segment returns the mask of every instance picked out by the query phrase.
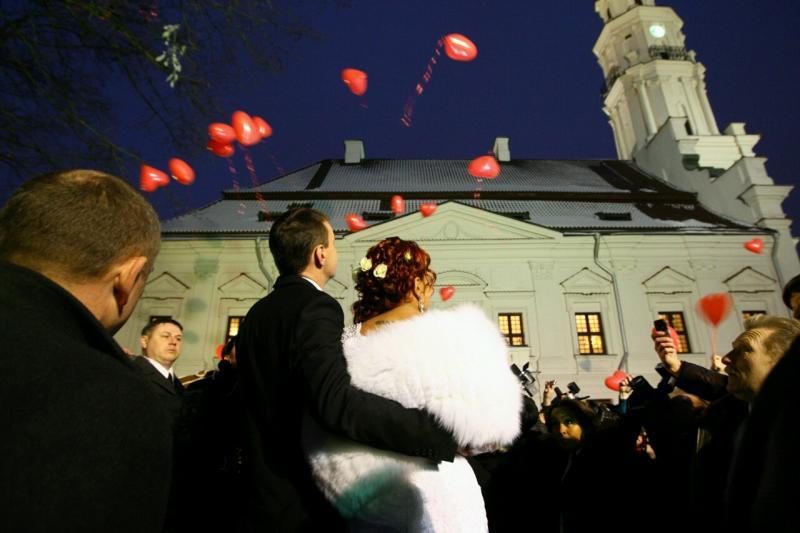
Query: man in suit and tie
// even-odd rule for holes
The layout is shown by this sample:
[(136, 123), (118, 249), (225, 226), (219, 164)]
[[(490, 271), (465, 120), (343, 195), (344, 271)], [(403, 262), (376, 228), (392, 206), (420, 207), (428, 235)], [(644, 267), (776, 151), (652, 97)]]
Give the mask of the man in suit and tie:
[(321, 289), (336, 273), (338, 259), (333, 230), (326, 216), (310, 207), (285, 212), (274, 222), (269, 233), (270, 250), (280, 273), (272, 292), (251, 308), (239, 332), (237, 352), (244, 405), (245, 476), (248, 480), (248, 530), (256, 532), (338, 531), (344, 528), (341, 519), (314, 484), (302, 447), (301, 427), (304, 415), (314, 417), (322, 427), (373, 447), (430, 459), (433, 469), (438, 461), (452, 461), (457, 450), (453, 438), (425, 412), (404, 408), (399, 404), (352, 387), (342, 350), (343, 312), (337, 301)]
[(146, 324), (142, 330), (140, 340), (143, 355), (134, 359), (135, 363), (146, 376), (157, 386), (159, 391), (167, 395), (171, 400), (180, 397), (183, 392), (183, 386), (175, 374), (173, 366), (180, 356), (183, 336), (183, 327), (178, 321), (168, 317), (157, 317)]
[(174, 470), (165, 533), (193, 530), (200, 526), (195, 520), (203, 514), (197, 512), (196, 506), (202, 497), (198, 492), (201, 486), (196, 467), (204, 458), (196, 456), (195, 441), (201, 417), (199, 392), (184, 393), (184, 388), (174, 370), (174, 363), (180, 358), (183, 336), (183, 325), (172, 317), (156, 317), (145, 325), (141, 332), (140, 341), (142, 355), (134, 358), (134, 363), (150, 383), (162, 402), (161, 410), (169, 414), (173, 424), (174, 450)]
[(121, 179), (95, 170), (73, 170), (42, 175), (21, 185), (0, 211), (0, 406), (0, 426), (5, 431), (0, 441), (0, 531), (27, 532), (60, 531), (158, 533), (163, 528), (172, 468), (172, 443), (168, 417), (158, 409), (158, 399), (112, 336), (128, 320), (142, 293), (160, 246), (160, 226), (156, 213), (142, 195)]

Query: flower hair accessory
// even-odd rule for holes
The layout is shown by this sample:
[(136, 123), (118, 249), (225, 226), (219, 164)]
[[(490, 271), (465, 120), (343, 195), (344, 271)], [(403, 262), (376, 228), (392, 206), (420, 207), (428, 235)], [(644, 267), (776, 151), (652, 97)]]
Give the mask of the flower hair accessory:
[(371, 269), (372, 267), (372, 262), (370, 258), (368, 257), (363, 257), (360, 261), (360, 267), (362, 271), (367, 271)]
[(412, 258), (412, 254), (410, 250), (406, 250), (403, 256), (406, 262), (411, 262), (413, 257)]
[(373, 271), (373, 276), (379, 279), (382, 279), (386, 277), (387, 272), (388, 268), (386, 264), (383, 263), (376, 265)]

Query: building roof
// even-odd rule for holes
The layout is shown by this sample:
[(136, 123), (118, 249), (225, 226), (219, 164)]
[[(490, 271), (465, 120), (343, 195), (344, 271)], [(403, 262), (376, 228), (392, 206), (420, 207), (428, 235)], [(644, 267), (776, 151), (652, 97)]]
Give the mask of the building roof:
[(699, 203), (695, 193), (679, 189), (643, 171), (630, 162), (610, 160), (515, 160), (501, 164), (501, 174), (495, 179), (477, 180), (467, 173), (467, 160), (365, 160), (355, 164), (346, 164), (341, 160), (325, 160), (255, 187), (224, 191), (222, 199), (206, 207), (165, 221), (161, 228), (165, 235), (217, 234), (246, 235), (267, 233), (274, 217), (293, 206), (308, 205), (327, 213), (337, 234), (349, 231), (343, 217), (348, 213), (361, 214), (369, 226), (394, 218), (389, 206), (391, 196), (398, 194), (405, 198), (406, 213), (416, 212), (424, 202), (438, 203), (453, 201), (566, 233), (582, 231), (743, 232), (764, 232), (757, 228), (710, 212)]

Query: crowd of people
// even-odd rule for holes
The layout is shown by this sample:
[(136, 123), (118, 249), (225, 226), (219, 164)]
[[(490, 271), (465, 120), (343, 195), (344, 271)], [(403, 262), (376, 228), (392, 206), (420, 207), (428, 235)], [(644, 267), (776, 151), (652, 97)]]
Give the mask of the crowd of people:
[(152, 206), (123, 180), (99, 171), (77, 170), (39, 176), (22, 185), (0, 211), (0, 292), (4, 373), (0, 374), (0, 422), (9, 432), (0, 444), (0, 531), (150, 532), (215, 531), (582, 532), (615, 528), (655, 530), (769, 532), (794, 530), (790, 494), (799, 473), (790, 384), (800, 360), (800, 275), (786, 285), (783, 296), (795, 319), (767, 316), (752, 317), (713, 370), (681, 360), (669, 333), (653, 330), (654, 362), (662, 379), (654, 386), (638, 375), (621, 382), (619, 403), (612, 405), (560, 391), (554, 382), (545, 382), (543, 398), (533, 398), (508, 367), (506, 343), (494, 324), (476, 307), (430, 310), (436, 276), (428, 253), (414, 242), (391, 236), (370, 247), (353, 275), (359, 297), (353, 308), (355, 323), (346, 327), (340, 304), (322, 289), (337, 273), (338, 256), (332, 227), (323, 213), (306, 207), (287, 211), (272, 224), (268, 243), (280, 275), (270, 293), (250, 309), (237, 336), (224, 347), (218, 369), (184, 386), (173, 371), (184, 341), (182, 324), (169, 316), (155, 319), (141, 331), (141, 355), (126, 353), (112, 337), (134, 311), (160, 247), (160, 226)]

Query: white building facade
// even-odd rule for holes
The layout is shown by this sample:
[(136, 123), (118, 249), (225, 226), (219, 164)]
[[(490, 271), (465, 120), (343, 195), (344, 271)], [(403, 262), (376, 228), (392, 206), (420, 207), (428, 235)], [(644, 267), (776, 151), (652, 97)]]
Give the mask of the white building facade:
[[(309, 205), (329, 215), (338, 239), (339, 273), (325, 288), (343, 307), (348, 322), (356, 295), (351, 273), (370, 246), (388, 235), (416, 241), (431, 254), (440, 287), (453, 286), (456, 294), (447, 302), (435, 300), (437, 308), (474, 302), (496, 320), (509, 341), (509, 361), (539, 371), (539, 380), (556, 379), (563, 388), (573, 380), (592, 398), (613, 398), (602, 381), (625, 361), (630, 372), (654, 379), (655, 356), (649, 336), (653, 320), (664, 314), (684, 333), (684, 359), (707, 365), (712, 351), (711, 331), (693, 310), (702, 295), (719, 292), (731, 294), (735, 309), (717, 330), (718, 352), (724, 353), (750, 313), (789, 315), (781, 300), (781, 285), (800, 270), (789, 225), (780, 205), (791, 188), (774, 185), (752, 149), (759, 137), (745, 134), (743, 125), (734, 124), (719, 134), (703, 83), (704, 68), (683, 46), (682, 22), (670, 8), (655, 6), (653, 1), (598, 0), (595, 7), (605, 24), (594, 50), (608, 82), (603, 104), (615, 137), (620, 161), (513, 160), (507, 139), (499, 138), (494, 149), (502, 168), (499, 178), (477, 182), (466, 171), (468, 160), (367, 160), (363, 143), (348, 141), (343, 160), (326, 160), (253, 189), (225, 192), (220, 202), (164, 223), (163, 248), (137, 311), (116, 339), (135, 352), (140, 328), (153, 316), (171, 316), (184, 323), (184, 350), (176, 368), (181, 375), (213, 368), (216, 347), (225, 340), (253, 304), (268, 293), (277, 275), (266, 241), (272, 219), (294, 205)], [(348, 231), (343, 216), (350, 212), (362, 214), (369, 227), (356, 233)], [(405, 196), (407, 212), (396, 217), (389, 209), (389, 198), (396, 193)], [(436, 213), (426, 218), (417, 211), (422, 203), (438, 203)], [(748, 251), (743, 245), (756, 238), (764, 241), (761, 254)]]

